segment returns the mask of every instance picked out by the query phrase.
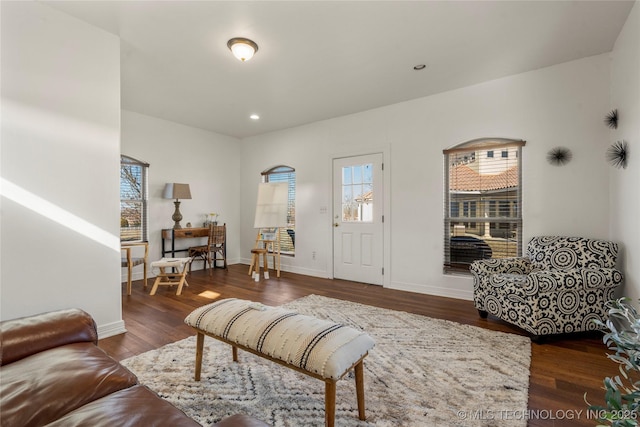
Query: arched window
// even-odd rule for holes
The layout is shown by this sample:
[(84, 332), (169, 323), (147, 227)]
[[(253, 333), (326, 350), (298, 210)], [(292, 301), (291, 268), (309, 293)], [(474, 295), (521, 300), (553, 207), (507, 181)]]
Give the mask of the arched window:
[(296, 190), (295, 175), (295, 169), (289, 166), (284, 165), (280, 165), (261, 172), (263, 182), (288, 182), (288, 188), (287, 226), (286, 229), (280, 229), (281, 251), (283, 253), (293, 255), (295, 254), (295, 194)]
[(522, 148), (526, 141), (500, 138), (481, 138), (462, 143), (452, 148), (443, 150), (445, 171), (444, 206), (444, 271), (468, 271), (469, 266), (475, 259), (513, 257), (522, 255), (522, 199), (521, 178)]
[(148, 172), (149, 164), (121, 154), (120, 183), (121, 214), (120, 223), (120, 231), (121, 241), (148, 241)]

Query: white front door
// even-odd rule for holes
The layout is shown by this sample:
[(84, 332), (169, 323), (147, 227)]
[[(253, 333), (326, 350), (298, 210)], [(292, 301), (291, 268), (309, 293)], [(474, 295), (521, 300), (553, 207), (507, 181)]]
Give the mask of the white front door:
[(342, 279), (380, 285), (383, 283), (383, 153), (333, 159), (333, 213), (334, 277)]

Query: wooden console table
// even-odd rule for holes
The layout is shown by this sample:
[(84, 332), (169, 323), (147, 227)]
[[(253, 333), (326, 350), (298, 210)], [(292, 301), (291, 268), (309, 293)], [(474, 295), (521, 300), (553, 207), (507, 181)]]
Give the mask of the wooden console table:
[[(164, 229), (162, 229), (162, 242), (161, 247), (162, 257), (168, 257), (175, 258), (175, 253), (187, 252), (190, 246), (198, 246), (206, 243), (209, 235), (209, 227), (201, 227), (199, 228)], [(176, 239), (192, 239), (194, 238), (204, 238), (205, 242), (203, 243), (190, 244), (189, 246), (176, 248)], [(226, 234), (225, 236), (223, 250), (225, 258), (226, 260)], [(212, 265), (217, 266), (217, 257)], [(167, 248), (167, 241), (170, 241), (170, 248)]]
[[(181, 252), (188, 252), (188, 247), (180, 248), (176, 248), (175, 241), (178, 239), (208, 238), (209, 232), (209, 228), (205, 227), (193, 228), (169, 229), (162, 229), (162, 245), (161, 249), (162, 253), (162, 257), (166, 257), (169, 253), (171, 258), (175, 258), (175, 254)], [(168, 239), (170, 242), (170, 249), (166, 245)], [(193, 244), (189, 246), (198, 246), (198, 244)]]

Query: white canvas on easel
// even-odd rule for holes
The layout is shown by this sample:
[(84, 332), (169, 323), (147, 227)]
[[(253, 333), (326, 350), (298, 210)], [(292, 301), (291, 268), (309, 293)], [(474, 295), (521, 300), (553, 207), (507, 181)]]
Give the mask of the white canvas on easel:
[(287, 226), (288, 183), (260, 183), (258, 189), (258, 193), (255, 218), (254, 223), (254, 228), (275, 228)]

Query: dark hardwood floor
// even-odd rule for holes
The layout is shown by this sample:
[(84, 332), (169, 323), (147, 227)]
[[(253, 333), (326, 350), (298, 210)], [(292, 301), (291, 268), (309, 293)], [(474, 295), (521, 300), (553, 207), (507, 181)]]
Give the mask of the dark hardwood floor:
[[(183, 321), (187, 314), (195, 308), (211, 302), (216, 298), (235, 297), (257, 301), (270, 305), (279, 305), (310, 294), (315, 294), (444, 319), (493, 330), (525, 335), (521, 330), (490, 316), (486, 320), (479, 317), (472, 302), (387, 289), (377, 286), (339, 280), (324, 279), (283, 272), (281, 277), (255, 282), (247, 275), (248, 265), (232, 265), (226, 270), (216, 268), (210, 276), (207, 271), (195, 271), (188, 276), (189, 287), (184, 288), (181, 296), (175, 296), (175, 288), (161, 287), (155, 296), (148, 295), (152, 282), (150, 278), (148, 288), (143, 290), (142, 281), (133, 282), (133, 295), (127, 296), (123, 285), (123, 317), (127, 329), (126, 333), (100, 340), (98, 345), (116, 359), (121, 360), (190, 336), (194, 333)], [(594, 426), (598, 423), (587, 411), (584, 394), (591, 404), (603, 404), (602, 380), (606, 376), (612, 376), (618, 373), (617, 365), (606, 357), (607, 350), (601, 340), (603, 334), (596, 332), (552, 337), (542, 344), (532, 344), (532, 354), (528, 414), (495, 414), (496, 418), (528, 417), (528, 426)]]

